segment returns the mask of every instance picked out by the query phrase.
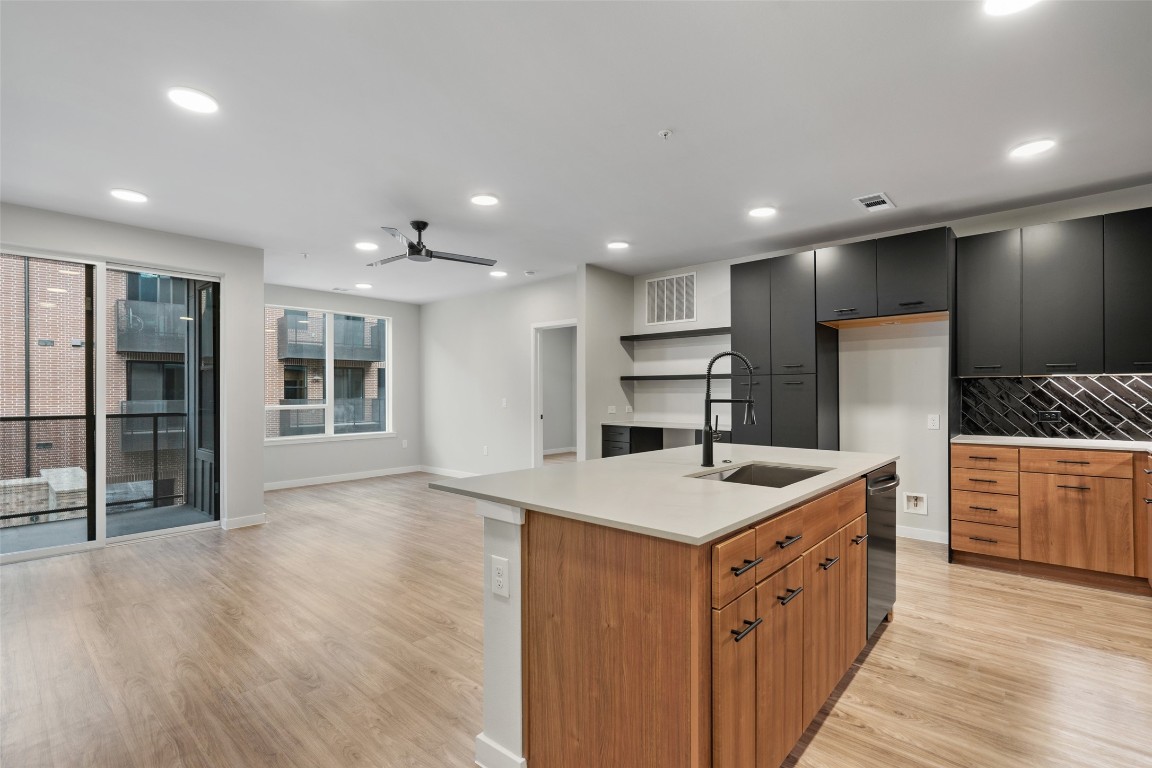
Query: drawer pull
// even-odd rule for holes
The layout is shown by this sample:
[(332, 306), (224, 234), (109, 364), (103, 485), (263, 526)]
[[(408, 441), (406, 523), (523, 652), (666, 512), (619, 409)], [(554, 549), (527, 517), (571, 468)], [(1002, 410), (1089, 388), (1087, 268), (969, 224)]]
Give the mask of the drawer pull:
[(776, 545), (781, 549), (785, 549), (803, 538), (803, 534), (792, 536), (787, 536), (782, 540), (776, 541)]
[(1143, 469), (1144, 473), (1148, 475), (1152, 475), (1152, 469)]
[(926, 302), (922, 301), (912, 301), (908, 302), (899, 302), (897, 306), (906, 307), (923, 305)]
[(825, 562), (819, 563), (819, 566), (826, 571), (834, 565), (840, 560), (839, 556), (827, 559)]
[(1144, 503), (1148, 504), (1152, 504), (1152, 498), (1145, 498), (1144, 501)]
[(853, 538), (852, 543), (856, 545), (860, 545), (869, 538), (869, 534), (862, 534), (864, 535), (859, 535)]
[(1003, 366), (1000, 364), (993, 365), (982, 365), (972, 366), (976, 370), (987, 370), (998, 369)]
[(798, 588), (786, 588), (786, 595), (782, 596), (776, 596), (781, 605), (786, 605), (805, 590), (802, 586)]
[(731, 569), (735, 576), (740, 576), (752, 569), (753, 569), (763, 561), (763, 557), (759, 557), (754, 560), (744, 559), (744, 566), (732, 566)]
[(787, 386), (801, 386), (805, 383), (804, 382), (800, 382), (787, 381), (782, 383)]
[(1062, 488), (1072, 490), (1080, 490), (1084, 491), (1091, 490), (1091, 486), (1078, 486), (1059, 484), (1055, 487)]
[(1075, 368), (1079, 365), (1076, 363), (1046, 363), (1045, 366), (1052, 368)]
[(994, 544), (999, 544), (998, 540), (993, 539), (984, 537), (970, 536), (970, 540), (987, 543)]
[(784, 368), (802, 368), (804, 364), (782, 364), (781, 367)]
[(762, 618), (758, 618), (753, 621), (745, 620), (744, 622), (747, 626), (742, 630), (733, 629), (731, 632), (735, 637), (735, 642), (739, 642), (758, 627), (762, 622)]
[(974, 506), (970, 505), (969, 508), (973, 510), (993, 512), (997, 512), (998, 508), (985, 507), (981, 506)]
[(857, 308), (846, 308), (834, 309), (833, 311), (837, 313), (844, 313), (853, 312), (857, 311)]
[(998, 457), (988, 456), (971, 455), (966, 458), (973, 460), (978, 460), (997, 461)]
[(1078, 465), (1090, 465), (1091, 461), (1066, 460), (1057, 460), (1057, 463), (1071, 464)]
[(1132, 365), (1147, 366), (1152, 366), (1152, 361), (1133, 361)]
[(970, 482), (983, 483), (994, 484), (998, 484), (998, 481), (987, 479), (972, 478), (968, 478)]

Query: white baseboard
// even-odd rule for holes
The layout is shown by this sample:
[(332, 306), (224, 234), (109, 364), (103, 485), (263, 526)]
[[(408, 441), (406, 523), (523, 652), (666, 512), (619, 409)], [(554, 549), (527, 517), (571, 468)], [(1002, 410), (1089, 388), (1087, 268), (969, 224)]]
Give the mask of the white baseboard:
[(475, 738), (475, 764), (481, 768), (526, 768), (527, 762), (525, 758), (514, 754), (482, 733)]
[(465, 478), (478, 476), (479, 473), (468, 472), (456, 470), (427, 466), (417, 467), (414, 471), (422, 471), (427, 473), (445, 476), (455, 478)]
[(398, 467), (372, 470), (334, 475), (313, 477), (271, 482), (263, 484), (266, 491), (341, 482), (364, 479), (399, 474), (404, 474), (426, 470), (418, 465), (413, 466)]
[(897, 537), (909, 538), (924, 541), (943, 544), (948, 543), (948, 533), (945, 531), (940, 531), (909, 526), (897, 525), (896, 530)]
[(566, 453), (573, 453), (577, 451), (576, 447), (567, 447), (563, 448), (546, 449), (542, 451), (543, 455), (550, 455)]
[(258, 514), (240, 517), (221, 519), (220, 524), (223, 529), (229, 530), (256, 525), (264, 524), (267, 520), (267, 514), (262, 512)]

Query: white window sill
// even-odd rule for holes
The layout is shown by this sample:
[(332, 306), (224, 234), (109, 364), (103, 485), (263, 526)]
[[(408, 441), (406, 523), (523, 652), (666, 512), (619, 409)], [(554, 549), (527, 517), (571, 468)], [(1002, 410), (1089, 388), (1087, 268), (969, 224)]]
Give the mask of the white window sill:
[(265, 438), (264, 442), (265, 446), (286, 445), (352, 440), (381, 439), (394, 439), (398, 434), (394, 432), (375, 432), (371, 433), (354, 433), (344, 434), (295, 436), (272, 438)]

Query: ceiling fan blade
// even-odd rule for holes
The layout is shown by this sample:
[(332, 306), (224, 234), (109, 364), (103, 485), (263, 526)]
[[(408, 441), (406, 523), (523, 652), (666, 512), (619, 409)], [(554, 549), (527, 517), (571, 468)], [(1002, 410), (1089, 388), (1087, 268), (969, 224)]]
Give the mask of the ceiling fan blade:
[(378, 260), (368, 264), (365, 266), (374, 267), (407, 258), (408, 254), (407, 253)]
[(406, 244), (406, 245), (412, 242), (396, 228), (388, 227), (381, 227), (381, 229), (388, 233), (388, 234)]
[(433, 258), (487, 266), (492, 266), (496, 264), (496, 260), (482, 258), (444, 252), (428, 250), (428, 255)]

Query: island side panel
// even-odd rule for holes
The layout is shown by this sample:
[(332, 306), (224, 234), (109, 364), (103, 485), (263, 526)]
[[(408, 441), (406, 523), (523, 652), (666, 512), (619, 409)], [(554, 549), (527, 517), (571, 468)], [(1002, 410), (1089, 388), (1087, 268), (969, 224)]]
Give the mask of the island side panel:
[(532, 768), (587, 768), (591, 766), (627, 766), (631, 768), (710, 768), (711, 744), (710, 550), (705, 546), (695, 546), (529, 511), (524, 532), (524, 627), (526, 756)]

